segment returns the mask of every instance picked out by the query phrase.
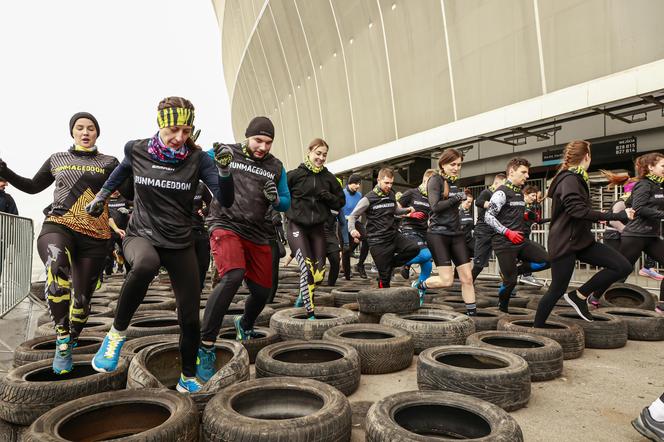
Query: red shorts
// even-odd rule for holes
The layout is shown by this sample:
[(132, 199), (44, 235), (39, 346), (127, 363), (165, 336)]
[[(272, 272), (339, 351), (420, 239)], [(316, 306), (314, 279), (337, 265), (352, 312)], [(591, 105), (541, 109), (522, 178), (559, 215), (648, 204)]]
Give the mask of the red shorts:
[(261, 286), (268, 288), (272, 287), (272, 254), (270, 245), (257, 244), (241, 237), (233, 231), (217, 228), (210, 233), (210, 242), (211, 252), (220, 277), (229, 271), (235, 269), (241, 269), (245, 270), (245, 278), (252, 281)]

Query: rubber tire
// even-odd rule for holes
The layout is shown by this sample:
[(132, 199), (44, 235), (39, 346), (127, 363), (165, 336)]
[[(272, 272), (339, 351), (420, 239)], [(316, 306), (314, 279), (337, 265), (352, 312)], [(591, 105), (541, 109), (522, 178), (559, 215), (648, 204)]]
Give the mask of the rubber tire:
[[(64, 380), (41, 382), (24, 380), (25, 376), (38, 371), (46, 371), (51, 373), (52, 359), (34, 362), (10, 370), (6, 376), (0, 379), (0, 418), (9, 422), (20, 425), (30, 425), (36, 418), (57, 406), (75, 399), (102, 392), (123, 389), (126, 383), (128, 363), (120, 357), (117, 369), (109, 373), (95, 373), (91, 375), (74, 379), (66, 379), (67, 375), (62, 375)], [(74, 367), (72, 374), (76, 372), (76, 366), (86, 365), (90, 366), (94, 355), (73, 355)]]
[[(444, 345), (464, 344), (467, 337), (475, 332), (475, 327), (473, 322), (468, 316), (458, 313), (449, 311), (434, 309), (420, 309), (410, 314), (399, 315), (395, 314), (385, 314), (381, 319), (380, 324), (401, 329), (407, 332), (413, 336), (413, 340), (414, 350), (416, 354), (428, 348)], [(407, 319), (412, 316), (421, 316), (425, 317), (438, 318), (441, 322), (435, 321), (428, 322)]]
[(142, 350), (150, 346), (163, 343), (172, 342), (179, 342), (179, 335), (167, 334), (165, 335), (153, 335), (141, 337), (129, 340), (123, 345), (121, 352), (121, 356), (125, 358), (129, 362)]
[[(655, 307), (655, 300), (652, 294), (647, 290), (637, 285), (626, 283), (613, 283), (604, 293), (600, 298), (600, 305), (603, 307), (612, 307), (633, 308), (653, 311)], [(627, 298), (628, 302), (620, 300), (620, 298)]]
[(616, 316), (596, 311), (592, 312), (594, 321), (590, 322), (584, 320), (574, 311), (569, 312), (558, 310), (553, 310), (552, 315), (554, 319), (578, 325), (584, 330), (585, 347), (597, 349), (611, 349), (624, 347), (627, 343), (628, 337), (628, 328), (626, 323)]
[(512, 319), (508, 317), (498, 321), (498, 330), (502, 330), (534, 334), (551, 338), (559, 343), (563, 350), (563, 356), (564, 360), (575, 359), (582, 356), (585, 345), (585, 341), (583, 329), (577, 325), (553, 320), (547, 320), (546, 324), (554, 325), (562, 328), (536, 328), (532, 327), (533, 319)]
[[(360, 354), (361, 374), (380, 374), (396, 372), (407, 368), (411, 365), (414, 353), (414, 348), (411, 335), (403, 330), (378, 324), (351, 324), (334, 327), (328, 330), (323, 334), (323, 339), (352, 346)], [(350, 338), (341, 335), (348, 332), (359, 332), (380, 333), (392, 336), (384, 339)]]
[[(201, 414), (208, 401), (217, 393), (232, 384), (244, 381), (249, 379), (249, 360), (247, 352), (240, 343), (226, 340), (220, 340), (215, 343), (215, 347), (224, 351), (233, 353), (231, 359), (219, 368), (217, 372), (204, 384), (202, 389), (195, 393), (190, 394)], [(168, 388), (150, 370), (147, 366), (149, 360), (164, 352), (171, 352), (179, 354), (179, 342), (158, 344), (143, 349), (132, 359), (127, 376), (127, 389), (162, 388)], [(217, 366), (223, 362), (217, 353)], [(179, 358), (174, 358), (173, 364), (180, 364)]]
[[(494, 330), (496, 330), (498, 321), (508, 315), (500, 310), (490, 310), (487, 308), (477, 308), (477, 316), (468, 316), (474, 323), (476, 332)], [(459, 307), (454, 310), (462, 314), (466, 311), (465, 307)]]
[[(467, 345), (507, 351), (522, 357), (528, 363), (531, 382), (536, 382), (554, 379), (562, 375), (563, 367), (563, 351), (561, 345), (552, 339), (542, 336), (527, 333), (523, 333), (504, 331), (482, 331), (474, 334), (468, 337), (466, 341)], [(490, 338), (517, 339), (541, 345), (541, 347), (528, 348), (524, 347), (506, 347), (496, 345), (483, 341)]]
[(629, 340), (646, 341), (660, 341), (664, 340), (664, 316), (653, 311), (638, 309), (611, 307), (608, 307), (595, 310), (601, 313), (605, 313), (616, 316), (623, 320), (627, 325)]
[[(531, 299), (533, 292), (521, 292), (517, 291), (517, 296), (511, 296), (509, 302), (509, 308), (515, 307), (518, 308), (525, 308)], [(476, 294), (490, 301), (490, 307), (497, 307), (499, 303), (499, 296), (497, 292), (491, 292), (483, 290), (478, 291), (476, 287)]]
[[(113, 323), (113, 319), (105, 317), (89, 317), (86, 325), (83, 329), (83, 332), (94, 333), (105, 333), (109, 331)], [(34, 336), (37, 337), (53, 335), (54, 333), (54, 325), (51, 323), (46, 323), (36, 328)], [(99, 324), (93, 326), (92, 324)]]
[[(97, 427), (88, 419), (82, 428), (99, 428), (110, 420), (116, 428), (127, 430), (123, 425), (133, 424), (144, 422), (140, 417), (140, 407), (129, 416), (125, 414), (125, 419), (111, 420), (107, 414), (99, 413), (101, 407), (114, 405), (119, 406), (147, 404), (158, 405), (169, 410), (170, 414), (169, 418), (162, 424), (145, 431), (119, 439), (139, 442), (197, 442), (199, 434), (199, 421), (194, 403), (188, 395), (183, 395), (173, 391), (167, 391), (160, 389), (146, 389), (144, 390), (124, 390), (98, 394), (75, 400), (53, 409), (36, 420), (27, 433), (25, 441), (34, 442), (64, 442), (68, 440), (56, 435), (62, 425), (74, 417), (79, 416), (87, 412), (97, 412), (97, 418), (101, 421)], [(85, 440), (102, 440), (96, 438), (92, 439)], [(141, 431), (139, 426), (135, 431)]]
[[(100, 306), (95, 305), (91, 307), (89, 317), (113, 317), (113, 311), (110, 307)], [(37, 320), (37, 325), (40, 326), (47, 323), (52, 323), (52, 319), (49, 312), (47, 311), (39, 316)]]
[(498, 307), (490, 307), (485, 310), (496, 312), (503, 313), (505, 318), (516, 319), (533, 319), (536, 312), (530, 309), (524, 308), (514, 307), (510, 307), (509, 310), (510, 313), (507, 314), (501, 311), (500, 311)]
[[(178, 322), (178, 317), (174, 311), (169, 314), (152, 315), (148, 314), (144, 316), (135, 317), (131, 320), (129, 325), (125, 332), (128, 339), (132, 339), (147, 336), (169, 334), (180, 334), (180, 326)], [(162, 321), (175, 322), (175, 324), (171, 325), (151, 327), (146, 327), (138, 326), (135, 324), (157, 323)]]
[[(523, 442), (523, 434), (516, 420), (499, 407), (474, 397), (451, 392), (437, 391), (407, 391), (388, 396), (374, 403), (368, 411), (365, 423), (367, 442), (417, 442), (448, 441), (463, 439), (491, 442)], [(449, 417), (436, 411), (428, 420), (419, 407), (432, 405), (461, 409), (463, 414), (472, 413), (479, 417), (469, 422), (459, 412), (451, 413)], [(415, 419), (411, 427), (424, 429), (427, 435), (419, 435), (407, 429), (395, 421), (395, 417), (399, 411), (405, 410), (412, 407), (418, 407), (409, 417)], [(440, 436), (435, 438), (429, 435), (434, 427), (440, 428)], [(480, 433), (478, 426), (487, 424), (489, 434)]]
[[(435, 298), (432, 301), (433, 304), (439, 304), (451, 306), (454, 309), (463, 307), (465, 311), (465, 304), (463, 299), (461, 296), (451, 295), (453, 296), (448, 295)], [(475, 303), (477, 308), (487, 308), (491, 306), (491, 302), (487, 299), (476, 295), (476, 301)]]
[(25, 426), (21, 426), (0, 420), (0, 441), (5, 442), (23, 442), (25, 433), (29, 427)]
[[(56, 335), (50, 335), (48, 336), (37, 337), (22, 343), (14, 350), (13, 368), (22, 366), (28, 363), (54, 358)], [(83, 333), (79, 338), (79, 344), (89, 341), (89, 344), (79, 345), (73, 349), (73, 354), (95, 354), (102, 344), (105, 334), (103, 333)], [(45, 345), (43, 344), (54, 343), (53, 348), (43, 349), (36, 349), (35, 347)]]
[[(146, 295), (143, 301), (138, 307), (136, 311), (159, 310), (167, 310), (174, 311), (176, 308), (176, 302), (173, 298), (162, 295), (158, 296), (150, 295)], [(116, 300), (109, 303), (108, 307), (112, 308), (115, 313), (118, 301)]]
[(416, 289), (409, 287), (392, 287), (394, 288), (373, 289), (363, 290), (358, 292), (357, 296), (360, 312), (373, 314), (394, 313), (405, 313), (413, 311), (419, 308), (419, 295)]
[[(244, 304), (236, 304), (238, 303), (230, 305), (228, 310), (224, 316), (222, 323), (222, 328), (234, 327), (234, 319), (236, 315), (242, 315), (244, 312)], [(271, 317), (275, 312), (275, 310), (269, 307), (265, 306), (261, 312), (256, 319), (254, 326), (265, 327), (269, 325)]]
[(358, 303), (358, 294), (362, 289), (347, 287), (341, 287), (331, 291), (332, 296), (333, 294), (335, 307), (341, 307), (346, 304)]
[[(530, 374), (527, 362), (522, 358), (510, 352), (480, 347), (473, 347), (462, 345), (429, 348), (419, 355), (417, 365), (417, 381), (419, 390), (438, 390), (451, 391), (476, 397), (492, 403), (508, 411), (518, 410), (527, 404), (531, 393)], [(440, 362), (436, 358), (445, 355), (467, 355), (477, 359), (486, 358), (496, 359), (507, 366), (493, 369), (461, 367)]]
[[(314, 380), (293, 378), (262, 378), (234, 385), (212, 399), (207, 406), (203, 416), (204, 441), (232, 441), (255, 442), (273, 441), (306, 442), (345, 442), (350, 440), (352, 416), (350, 405), (347, 398), (333, 387)], [(287, 419), (262, 419), (249, 417), (235, 411), (234, 404), (243, 396), (250, 394), (257, 396), (271, 390), (286, 390), (306, 392), (307, 396), (316, 396), (323, 402), (322, 407), (314, 413), (299, 417)], [(269, 396), (261, 398), (259, 404), (269, 410), (276, 408), (277, 413), (283, 412), (285, 406), (297, 408), (297, 398), (290, 399), (282, 405), (277, 398), (273, 402)], [(309, 397), (303, 397), (303, 403), (309, 402)]]
[[(273, 377), (283, 377), (283, 376), (314, 379), (334, 387), (344, 394), (349, 395), (356, 391), (359, 386), (361, 371), (361, 363), (358, 351), (350, 345), (329, 341), (316, 340), (314, 341), (291, 341), (276, 343), (266, 347), (258, 353), (255, 364), (256, 378)], [(286, 362), (275, 359), (279, 354), (294, 350), (324, 350), (333, 351), (343, 356), (339, 359), (316, 363), (306, 363)]]
[[(533, 310), (533, 314), (537, 310), (540, 303), (544, 295), (532, 295), (526, 306), (527, 309)], [(570, 309), (570, 311), (574, 311), (573, 307), (565, 301), (564, 297), (561, 297), (555, 304), (554, 308), (561, 308)]]
[[(265, 327), (254, 327), (254, 331), (262, 335), (259, 337), (240, 341), (236, 341), (236, 331), (234, 327), (220, 329), (219, 338), (235, 342), (239, 342), (247, 351), (250, 363), (253, 364), (259, 351), (265, 347), (280, 341), (281, 340), (278, 334), (272, 329)], [(233, 334), (229, 337), (225, 337), (223, 336), (229, 333)]]
[(317, 340), (321, 339), (325, 331), (335, 326), (359, 322), (356, 314), (350, 310), (331, 307), (321, 307), (316, 309), (316, 315), (321, 315), (332, 316), (328, 319), (320, 319), (312, 320), (295, 318), (295, 316), (306, 316), (306, 310), (303, 308), (294, 308), (277, 311), (270, 319), (270, 327), (278, 333), (282, 340), (302, 339), (305, 340)]

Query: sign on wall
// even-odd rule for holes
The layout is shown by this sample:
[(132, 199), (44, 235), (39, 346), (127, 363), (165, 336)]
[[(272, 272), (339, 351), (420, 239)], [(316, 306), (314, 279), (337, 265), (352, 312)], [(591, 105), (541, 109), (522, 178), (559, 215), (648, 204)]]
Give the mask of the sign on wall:
[[(604, 162), (616, 159), (624, 159), (637, 153), (637, 140), (635, 136), (632, 136), (621, 139), (598, 143), (593, 143), (591, 148), (593, 161), (599, 161)], [(561, 164), (564, 148), (555, 148), (542, 152), (542, 160), (544, 166)]]

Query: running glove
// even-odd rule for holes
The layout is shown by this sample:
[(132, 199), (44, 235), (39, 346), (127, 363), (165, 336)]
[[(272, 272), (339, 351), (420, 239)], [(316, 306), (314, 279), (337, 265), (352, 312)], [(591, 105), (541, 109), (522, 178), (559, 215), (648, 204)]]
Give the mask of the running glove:
[(200, 129), (196, 130), (195, 126), (192, 126), (192, 133), (190, 136), (190, 137), (194, 143), (196, 142), (200, 135), (201, 131)]
[(529, 221), (535, 222), (539, 221), (537, 219), (538, 217), (536, 212), (531, 212), (533, 211), (526, 210), (524, 213), (524, 220)]
[(520, 244), (524, 241), (524, 237), (522, 233), (522, 232), (515, 231), (508, 229), (507, 229), (504, 234), (513, 244)]
[(97, 217), (101, 216), (104, 210), (106, 201), (111, 195), (112, 191), (102, 188), (96, 195), (92, 201), (89, 204), (85, 206), (85, 210), (88, 214), (92, 216)]
[(426, 214), (424, 212), (418, 211), (414, 211), (416, 212), (412, 212), (407, 216), (410, 218), (414, 218), (420, 220), (424, 219), (426, 218)]
[(264, 185), (263, 192), (265, 197), (269, 202), (273, 204), (277, 201), (278, 197), (278, 192), (276, 184), (271, 180), (267, 180)]
[(458, 200), (459, 202), (464, 201), (467, 199), (467, 196), (465, 192), (461, 192), (459, 193), (455, 193), (452, 197)]
[(213, 146), (214, 154), (214, 158), (215, 162), (220, 170), (220, 174), (223, 176), (227, 176), (229, 173), (229, 166), (233, 159), (233, 154), (231, 148), (227, 146), (220, 143), (214, 143)]
[(321, 200), (327, 203), (333, 203), (336, 199), (336, 197), (326, 189), (322, 189), (324, 190), (319, 191), (318, 196)]

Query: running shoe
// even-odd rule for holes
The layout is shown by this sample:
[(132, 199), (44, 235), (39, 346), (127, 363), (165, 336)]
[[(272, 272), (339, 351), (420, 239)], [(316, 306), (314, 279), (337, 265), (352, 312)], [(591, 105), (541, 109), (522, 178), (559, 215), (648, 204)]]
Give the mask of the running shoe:
[(216, 357), (216, 353), (214, 348), (210, 349), (207, 349), (201, 346), (198, 350), (196, 364), (196, 377), (205, 383), (213, 376), (216, 371), (215, 367)]
[(177, 384), (176, 390), (181, 393), (195, 393), (201, 390), (203, 386), (200, 380), (196, 377), (185, 377), (182, 373)]
[(111, 372), (115, 370), (119, 361), (121, 350), (127, 337), (121, 335), (117, 332), (109, 331), (105, 337), (103, 342), (100, 348), (95, 355), (92, 361), (92, 365), (95, 370), (99, 372)]
[(656, 304), (655, 311), (660, 314), (664, 314), (664, 301), (658, 301)]
[(421, 307), (424, 303), (425, 299), (426, 289), (422, 288), (419, 280), (416, 280), (412, 282), (411, 287), (414, 288), (418, 290), (419, 300), (419, 304)]
[(652, 268), (648, 268), (644, 267), (639, 270), (639, 275), (642, 276), (650, 278), (655, 280), (660, 281), (664, 279), (664, 276), (660, 274)]
[(499, 306), (498, 306), (500, 311), (509, 314), (509, 308), (508, 310), (509, 304), (509, 300), (501, 300), (503, 299), (499, 300)]
[(362, 279), (368, 279), (364, 265), (357, 264), (356, 266), (355, 266), (358, 273)]
[(593, 318), (589, 311), (588, 307), (588, 303), (586, 299), (581, 299), (577, 294), (576, 290), (564, 294), (564, 298), (568, 304), (572, 306), (580, 317), (587, 321), (592, 322)]
[(294, 303), (294, 307), (299, 308), (304, 306), (303, 298), (301, 293), (298, 293), (298, 295)]
[(645, 407), (637, 418), (632, 421), (632, 426), (642, 435), (652, 441), (660, 442), (664, 440), (664, 422), (659, 422), (652, 418), (647, 407)]
[(538, 287), (542, 287), (543, 284), (538, 281), (534, 276), (530, 275), (525, 276), (525, 275), (520, 277), (519, 282), (524, 284)]
[(378, 273), (378, 270), (376, 265), (374, 264), (372, 264), (370, 271), (373, 273)]
[(258, 336), (253, 329), (254, 328), (246, 330), (242, 327), (241, 323), (242, 315), (236, 315), (234, 319), (234, 324), (236, 331), (236, 340), (241, 341), (249, 340)]
[(587, 299), (588, 304), (594, 309), (600, 308), (600, 302), (598, 298), (596, 298), (592, 293)]
[(61, 338), (56, 339), (56, 345), (55, 356), (52, 365), (53, 370), (55, 374), (65, 374), (71, 372), (73, 368), (72, 351), (70, 343), (70, 337)]
[(410, 276), (410, 266), (406, 265), (404, 265), (401, 270), (400, 273), (403, 279), (408, 280)]

